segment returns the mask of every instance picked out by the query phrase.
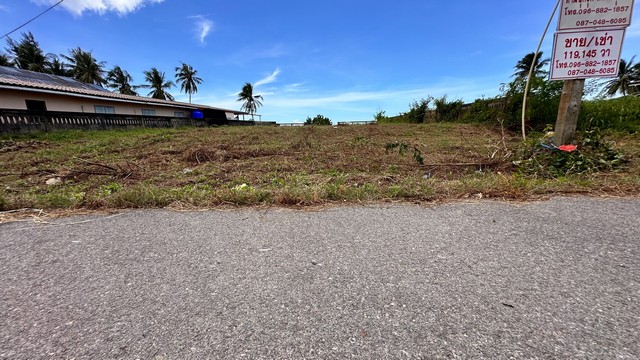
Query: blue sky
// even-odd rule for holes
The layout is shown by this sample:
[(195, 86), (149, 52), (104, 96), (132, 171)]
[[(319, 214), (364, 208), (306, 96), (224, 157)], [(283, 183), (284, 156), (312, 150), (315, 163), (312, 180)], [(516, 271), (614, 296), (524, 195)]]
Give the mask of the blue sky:
[[(109, 68), (119, 65), (134, 77), (134, 84), (143, 83), (143, 71), (156, 67), (173, 80), (176, 66), (185, 61), (197, 69), (204, 82), (192, 99), (194, 103), (238, 109), (237, 94), (245, 82), (254, 83), (257, 93), (264, 96), (263, 106), (258, 112), (267, 120), (282, 122), (302, 122), (309, 116), (322, 114), (335, 121), (370, 120), (376, 112), (383, 110), (390, 116), (407, 110), (410, 102), (432, 95), (471, 101), (481, 96), (489, 97), (497, 95), (501, 83), (508, 82), (516, 62), (529, 52), (534, 51), (555, 4), (555, 0), (519, 1), (492, 0), (478, 1), (446, 1), (400, 0), (385, 2), (354, 0), (293, 1), (139, 0), (65, 0), (61, 5), (11, 36), (16, 40), (22, 32), (31, 31), (45, 52), (59, 54), (77, 46), (90, 51)], [(0, 0), (0, 33), (4, 34), (53, 4), (57, 0)], [(623, 59), (640, 53), (640, 17), (636, 11), (624, 44)], [(542, 49), (550, 57), (555, 21)], [(189, 101), (176, 87), (170, 91), (180, 101)]]

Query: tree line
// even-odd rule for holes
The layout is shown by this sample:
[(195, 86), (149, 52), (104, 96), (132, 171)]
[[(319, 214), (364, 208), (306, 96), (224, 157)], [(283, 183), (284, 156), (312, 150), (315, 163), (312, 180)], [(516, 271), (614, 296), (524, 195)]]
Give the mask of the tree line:
[[(532, 52), (527, 54), (515, 64), (511, 81), (500, 85), (500, 95), (493, 98), (476, 99), (473, 103), (465, 105), (462, 100), (448, 100), (446, 95), (440, 98), (427, 97), (410, 104), (409, 111), (390, 117), (381, 111), (374, 115), (374, 120), (381, 123), (388, 122), (397, 122), (420, 123), (427, 121), (451, 121), (478, 122), (498, 120), (508, 127), (519, 127), (524, 95), (524, 89), (528, 79), (530, 70), (533, 65), (530, 82), (530, 89), (527, 99), (528, 105), (526, 115), (528, 126), (535, 129), (541, 129), (556, 118), (563, 85), (563, 81), (550, 81), (547, 69), (550, 61), (541, 51), (537, 54)], [(619, 72), (616, 77), (601, 79), (589, 79), (585, 86), (585, 94), (600, 100), (620, 94), (623, 98), (629, 96), (640, 96), (640, 63), (634, 63), (635, 56), (629, 60), (621, 59), (619, 63)]]
[[(106, 63), (103, 61), (98, 61), (91, 52), (77, 47), (69, 50), (67, 54), (59, 54), (45, 53), (31, 32), (23, 33), (19, 40), (7, 39), (6, 54), (0, 51), (0, 66), (8, 66), (26, 70), (73, 78), (84, 83), (99, 85), (121, 94), (139, 96), (137, 89), (149, 89), (148, 97), (158, 99), (174, 101), (174, 97), (169, 93), (170, 89), (176, 86), (174, 82), (167, 79), (166, 74), (155, 67), (143, 72), (145, 79), (145, 84), (139, 85), (132, 85), (133, 78), (128, 72), (117, 65), (105, 71)], [(180, 91), (189, 95), (189, 103), (191, 103), (192, 95), (198, 92), (198, 86), (204, 81), (198, 75), (198, 71), (188, 64), (182, 62), (175, 69), (175, 80), (180, 86)], [(254, 95), (254, 89), (251, 83), (246, 83), (238, 95), (238, 101), (243, 102), (242, 109), (246, 111), (253, 116), (258, 107), (262, 106), (262, 95)]]

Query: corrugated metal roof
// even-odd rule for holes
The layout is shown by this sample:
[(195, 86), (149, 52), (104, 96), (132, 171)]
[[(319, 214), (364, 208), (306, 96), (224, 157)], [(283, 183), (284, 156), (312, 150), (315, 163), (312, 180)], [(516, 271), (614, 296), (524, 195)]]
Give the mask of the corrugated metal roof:
[(70, 88), (75, 88), (81, 90), (98, 91), (107, 92), (109, 91), (98, 85), (80, 82), (72, 78), (24, 70), (12, 67), (0, 67), (0, 79), (11, 79), (17, 81), (29, 82), (35, 84), (39, 84), (43, 86), (56, 86)]
[(173, 107), (182, 107), (190, 109), (209, 109), (220, 110), (237, 114), (246, 114), (245, 112), (203, 105), (164, 100), (138, 96), (127, 95), (111, 92), (98, 85), (83, 83), (71, 78), (36, 72), (19, 69), (12, 67), (6, 67), (0, 66), (0, 85), (9, 85), (37, 91), (42, 90), (51, 91), (62, 94), (68, 93), (90, 97), (98, 97), (118, 101), (165, 105)]

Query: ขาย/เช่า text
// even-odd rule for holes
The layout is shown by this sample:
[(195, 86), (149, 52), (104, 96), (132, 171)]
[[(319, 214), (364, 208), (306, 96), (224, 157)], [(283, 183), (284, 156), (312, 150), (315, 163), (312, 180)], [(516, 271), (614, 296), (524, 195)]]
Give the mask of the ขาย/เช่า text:
[(614, 39), (612, 35), (606, 33), (601, 36), (597, 36), (585, 37), (587, 36), (579, 37), (570, 37), (565, 40), (565, 48), (570, 48), (574, 47), (579, 48), (588, 48), (593, 45), (597, 46), (601, 46), (612, 45)]

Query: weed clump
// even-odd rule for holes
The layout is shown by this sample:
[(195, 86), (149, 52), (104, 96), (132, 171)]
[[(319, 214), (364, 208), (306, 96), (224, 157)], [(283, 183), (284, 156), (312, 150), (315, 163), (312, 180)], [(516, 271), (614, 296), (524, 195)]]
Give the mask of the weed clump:
[(612, 143), (605, 140), (598, 129), (583, 132), (579, 138), (578, 145), (569, 145), (557, 146), (552, 143), (550, 136), (537, 137), (526, 143), (520, 151), (519, 161), (513, 161), (519, 173), (526, 176), (545, 178), (556, 178), (571, 175), (601, 172), (610, 172), (620, 170), (629, 162), (622, 153), (613, 147)]

